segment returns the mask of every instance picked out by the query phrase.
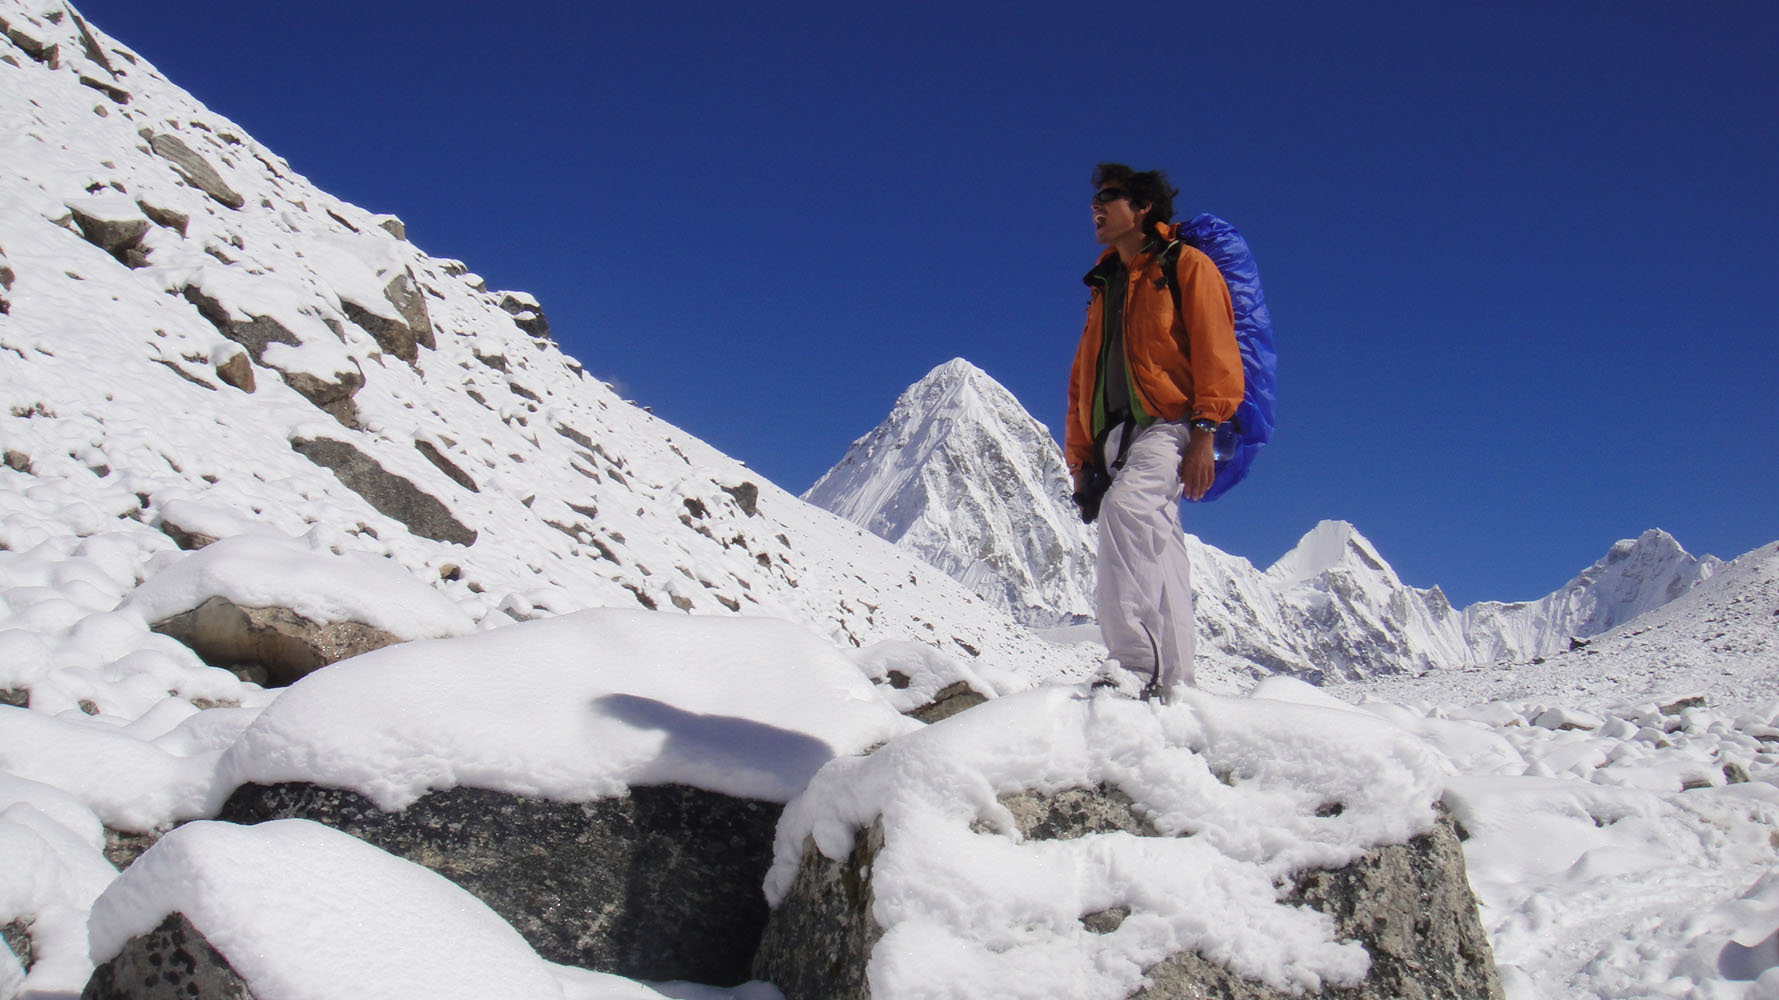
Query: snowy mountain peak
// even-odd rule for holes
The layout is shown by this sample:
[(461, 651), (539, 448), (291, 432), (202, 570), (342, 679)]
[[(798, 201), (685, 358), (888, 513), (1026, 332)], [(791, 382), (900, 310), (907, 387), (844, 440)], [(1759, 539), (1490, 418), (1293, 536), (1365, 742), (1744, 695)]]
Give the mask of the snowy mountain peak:
[(938, 366), (902, 393), (881, 425), (853, 443), (847, 454), (804, 495), (804, 499), (855, 522), (958, 579), (987, 600), (1004, 607), (1028, 624), (1048, 625), (1085, 620), (1091, 613), (1092, 540), (1069, 502), (1070, 482), (1055, 441), (1004, 386), (960, 357)]
[(1310, 581), (1337, 569), (1344, 569), (1364, 575), (1374, 575), (1395, 586), (1401, 585), (1394, 571), (1373, 546), (1351, 523), (1337, 520), (1324, 520), (1303, 536), (1294, 548), (1270, 567), (1266, 573), (1277, 586), (1286, 587)]

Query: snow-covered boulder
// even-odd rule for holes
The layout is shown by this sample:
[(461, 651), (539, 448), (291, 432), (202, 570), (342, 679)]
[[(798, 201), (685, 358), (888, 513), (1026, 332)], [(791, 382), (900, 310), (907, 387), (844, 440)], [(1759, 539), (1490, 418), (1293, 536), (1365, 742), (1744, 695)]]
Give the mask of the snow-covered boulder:
[(523, 1000), (636, 1000), (660, 995), (634, 982), (551, 965), (494, 913), (444, 878), (318, 824), (287, 821), (249, 828), (214, 822), (192, 823), (168, 835), (108, 888), (95, 906), (91, 926), (92, 954), (99, 967), (81, 995), (86, 1000), (245, 1000), (280, 997), (402, 998), (455, 996)]
[(276, 686), (287, 685), (323, 666), (401, 641), (463, 634), (474, 630), (470, 618), (441, 593), (423, 584), (393, 562), (354, 553), (339, 554), (265, 536), (242, 535), (212, 544), (175, 562), (137, 588), (123, 607), (141, 616), (153, 630), (179, 640), (211, 665), (233, 668), (251, 679)]
[(597, 609), (453, 639), (410, 643), (369, 653), (313, 674), (286, 690), (222, 757), (218, 788), (233, 790), (216, 815), (236, 823), (303, 817), (336, 828), (444, 874), (495, 910), (550, 960), (629, 976), (733, 985), (745, 981), (767, 912), (760, 887), (771, 863), (774, 831), (783, 805), (836, 755), (854, 754), (920, 726), (889, 707), (849, 656), (801, 628), (780, 621)]
[(402, 810), (386, 813), (355, 792), (300, 783), (241, 786), (225, 805), (217, 818), (240, 824), (303, 818), (348, 833), (389, 853), (430, 868), (472, 894), (515, 928), (539, 954), (555, 962), (648, 980), (681, 980), (732, 987), (747, 980), (768, 911), (759, 886), (771, 862), (773, 837), (782, 805), (680, 785), (631, 788), (626, 795), (570, 803), (486, 789), (457, 788), (431, 792)]
[(1014, 997), (1282, 997), (1287, 995), (1497, 997), (1502, 994), (1451, 824), (1439, 807), (1447, 764), (1418, 737), (1368, 716), (1334, 706), (1297, 682), (1271, 681), (1249, 700), (1194, 694), (1178, 705), (1163, 707), (1065, 688), (1013, 695), (892, 742), (869, 757), (835, 760), (785, 812), (766, 889), (774, 910), (754, 973), (779, 985), (791, 1000), (942, 995)]
[(861, 670), (878, 688), (880, 694), (896, 709), (923, 722), (933, 723), (980, 704), (997, 694), (993, 685), (958, 660), (921, 643), (890, 640), (860, 650), (852, 656)]

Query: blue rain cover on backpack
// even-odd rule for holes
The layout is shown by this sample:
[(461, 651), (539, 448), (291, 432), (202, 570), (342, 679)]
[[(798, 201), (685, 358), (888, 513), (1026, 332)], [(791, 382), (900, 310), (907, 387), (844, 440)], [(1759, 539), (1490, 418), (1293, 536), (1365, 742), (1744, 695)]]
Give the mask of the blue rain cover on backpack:
[(1217, 458), (1214, 482), (1200, 502), (1212, 501), (1241, 481), (1273, 431), (1277, 359), (1269, 316), (1256, 264), (1246, 241), (1233, 226), (1212, 214), (1201, 214), (1180, 226), (1176, 238), (1206, 254), (1223, 275), (1232, 299), (1236, 338), (1243, 363), (1244, 395), (1232, 419), (1220, 426), (1213, 441)]

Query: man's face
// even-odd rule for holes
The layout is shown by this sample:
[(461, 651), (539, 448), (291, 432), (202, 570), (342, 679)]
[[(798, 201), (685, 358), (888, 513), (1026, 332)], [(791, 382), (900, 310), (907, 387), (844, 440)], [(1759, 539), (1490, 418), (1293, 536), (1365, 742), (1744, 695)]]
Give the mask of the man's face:
[(1142, 218), (1148, 206), (1137, 206), (1118, 184), (1108, 184), (1101, 187), (1094, 195), (1092, 201), (1092, 214), (1096, 240), (1099, 244), (1109, 246), (1134, 234), (1140, 233)]

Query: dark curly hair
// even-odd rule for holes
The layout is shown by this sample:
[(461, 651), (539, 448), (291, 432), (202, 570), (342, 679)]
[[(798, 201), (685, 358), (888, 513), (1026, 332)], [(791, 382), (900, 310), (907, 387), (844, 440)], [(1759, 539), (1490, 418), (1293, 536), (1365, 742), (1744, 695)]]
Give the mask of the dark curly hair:
[(1096, 190), (1109, 185), (1121, 188), (1130, 194), (1133, 205), (1150, 205), (1141, 225), (1145, 233), (1154, 236), (1159, 224), (1172, 221), (1174, 212), (1173, 199), (1180, 193), (1169, 182), (1165, 174), (1158, 170), (1138, 172), (1123, 163), (1100, 163), (1093, 170), (1092, 183)]

